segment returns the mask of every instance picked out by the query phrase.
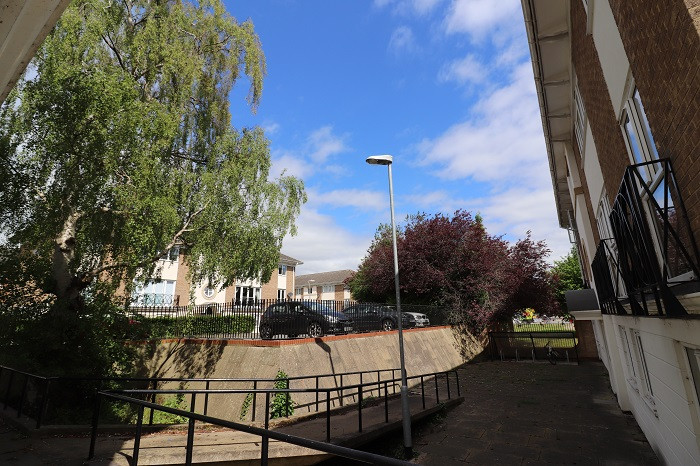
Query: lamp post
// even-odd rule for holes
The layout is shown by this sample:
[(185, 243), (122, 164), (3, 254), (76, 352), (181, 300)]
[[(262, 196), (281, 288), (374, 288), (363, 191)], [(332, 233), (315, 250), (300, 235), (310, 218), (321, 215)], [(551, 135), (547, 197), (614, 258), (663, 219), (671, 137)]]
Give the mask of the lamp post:
[(412, 449), (411, 418), (408, 399), (407, 381), (406, 377), (404, 351), (402, 325), (402, 319), (400, 299), (399, 276), (397, 248), (396, 229), (394, 215), (393, 184), (391, 167), (393, 160), (392, 155), (375, 155), (367, 158), (366, 163), (373, 165), (386, 165), (388, 168), (389, 188), (393, 246), (394, 268), (396, 299), (396, 303), (398, 315), (397, 322), (399, 344), (401, 383), (401, 388), (400, 392), (401, 396), (404, 451), (404, 457), (408, 459), (412, 458)]

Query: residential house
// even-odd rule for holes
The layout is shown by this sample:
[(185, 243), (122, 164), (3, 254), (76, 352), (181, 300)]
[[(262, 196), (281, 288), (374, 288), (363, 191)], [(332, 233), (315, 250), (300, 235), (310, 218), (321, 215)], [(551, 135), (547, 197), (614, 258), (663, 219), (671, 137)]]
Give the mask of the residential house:
[(294, 295), (294, 299), (299, 300), (327, 300), (349, 302), (351, 299), (351, 293), (345, 282), (355, 271), (350, 270), (340, 270), (334, 271), (296, 276), (296, 286)]
[(214, 303), (225, 303), (229, 302), (244, 303), (256, 302), (263, 300), (285, 299), (292, 295), (295, 285), (295, 269), (303, 262), (281, 253), (277, 271), (272, 274), (270, 280), (263, 284), (260, 280), (239, 281), (235, 284), (224, 288), (219, 285), (206, 283), (191, 284), (187, 277), (188, 269), (185, 251), (175, 246), (159, 260), (156, 277), (137, 287), (132, 294), (132, 305), (137, 306), (200, 305)]
[(698, 241), (700, 232), (700, 7), (697, 2), (682, 0), (521, 0), (524, 13), (560, 225), (569, 230), (578, 247), (584, 276), (597, 295), (597, 307), (576, 313), (576, 319), (591, 320), (600, 357), (608, 370), (610, 382), (622, 410), (631, 411), (662, 463), (681, 465), (700, 464), (700, 293)]

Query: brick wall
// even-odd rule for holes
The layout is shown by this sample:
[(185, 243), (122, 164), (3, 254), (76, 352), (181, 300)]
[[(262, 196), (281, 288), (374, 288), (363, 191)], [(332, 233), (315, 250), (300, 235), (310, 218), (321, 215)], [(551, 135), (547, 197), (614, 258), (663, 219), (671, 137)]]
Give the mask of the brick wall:
[[(619, 189), (620, 183), (626, 167), (630, 165), (630, 161), (619, 125), (614, 110), (603, 74), (598, 54), (593, 41), (593, 36), (586, 34), (587, 17), (581, 1), (571, 1), (571, 7), (572, 29), (571, 33), (572, 59), (578, 80), (578, 85), (597, 151), (606, 190), (612, 204), (615, 196)], [(589, 206), (593, 229), (597, 233), (597, 229), (594, 212), (597, 206)], [(588, 203), (590, 203), (590, 193), (588, 193)]]
[(269, 280), (265, 283), (262, 284), (261, 291), (261, 299), (267, 300), (268, 299), (277, 299), (278, 281), (278, 271), (276, 268), (272, 273)]
[(700, 229), (700, 0), (609, 0), (652, 131), (660, 157), (667, 157), (671, 159), (682, 195), (697, 239)]
[(333, 298), (337, 301), (343, 301), (344, 299), (344, 291), (345, 287), (341, 284), (342, 285), (335, 285), (335, 289), (334, 290), (335, 294), (335, 298)]
[(286, 281), (286, 291), (285, 295), (288, 296), (290, 292), (291, 293), (294, 294), (295, 290), (294, 291), (295, 279), (294, 281), (295, 273), (295, 267), (289, 266), (287, 266)]
[(178, 260), (178, 268), (175, 289), (175, 295), (180, 297), (178, 303), (181, 307), (189, 304), (190, 292), (190, 283), (187, 277), (189, 269), (186, 256), (183, 250), (184, 248), (180, 250), (180, 254)]

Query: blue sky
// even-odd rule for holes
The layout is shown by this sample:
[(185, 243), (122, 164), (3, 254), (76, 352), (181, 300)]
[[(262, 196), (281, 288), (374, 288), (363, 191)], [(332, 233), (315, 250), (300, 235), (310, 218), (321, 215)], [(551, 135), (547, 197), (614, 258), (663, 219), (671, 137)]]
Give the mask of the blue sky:
[(267, 58), (267, 74), (260, 106), (254, 115), (245, 104), (249, 84), (242, 79), (231, 94), (232, 121), (236, 128), (258, 125), (264, 128), (271, 143), (273, 177), (284, 171), (304, 179), (309, 199), (297, 221), (298, 236), (285, 238), (282, 251), (304, 262), (297, 272), (303, 274), (348, 268), (357, 269), (379, 223), (389, 223), (387, 169), (365, 164), (367, 155), (388, 153), (394, 156), (393, 171), (397, 221), (417, 212), (452, 214), (457, 208), (481, 213), (489, 232), (513, 241), (532, 229), (534, 239), (545, 239), (553, 252), (550, 261), (564, 255), (570, 249), (566, 232), (558, 227), (547, 160), (521, 8), (519, 0), (238, 0), (225, 2), (230, 13), (240, 21), (252, 19)]

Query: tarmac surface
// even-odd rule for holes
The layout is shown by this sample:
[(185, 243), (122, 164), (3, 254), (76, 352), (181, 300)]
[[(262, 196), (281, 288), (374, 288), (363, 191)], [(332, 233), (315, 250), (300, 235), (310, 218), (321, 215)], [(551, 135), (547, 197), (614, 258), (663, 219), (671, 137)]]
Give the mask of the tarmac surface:
[[(609, 387), (606, 369), (599, 362), (585, 362), (580, 365), (498, 361), (463, 365), (459, 370), (463, 402), (433, 415), (415, 427), (413, 433), (415, 463), (432, 465), (473, 464), (533, 465), (538, 464), (577, 465), (656, 465), (660, 463), (632, 416), (621, 411)], [(69, 436), (41, 438), (23, 435), (0, 419), (0, 464), (35, 465), (53, 464), (72, 465), (84, 464), (90, 438)], [(250, 451), (254, 458), (260, 447), (260, 438), (244, 438), (247, 434), (219, 431), (196, 434), (194, 464), (224, 464), (227, 459), (236, 460), (234, 452)], [(184, 456), (184, 433), (171, 433), (144, 436), (139, 464), (175, 464)], [(101, 459), (91, 464), (129, 464), (130, 446), (134, 444), (128, 435), (101, 436), (97, 446)], [(332, 417), (332, 436), (347, 442), (357, 441), (358, 412), (352, 409), (345, 414)], [(325, 439), (325, 417), (279, 428), (288, 433), (321, 440)], [(384, 425), (384, 404), (363, 409), (363, 435), (381, 430)], [(387, 455), (403, 450), (399, 431), (371, 444), (371, 449)], [(398, 427), (398, 398), (390, 402), (391, 423)], [(411, 409), (413, 414), (421, 412), (421, 398), (413, 395)], [(284, 456), (283, 445), (271, 441), (271, 457), (275, 449)], [(435, 406), (434, 392), (427, 398), (426, 407)], [(287, 450), (292, 456), (305, 454), (297, 446), (295, 451)], [(447, 389), (441, 380), (441, 402)], [(277, 464), (290, 464), (283, 457)]]

